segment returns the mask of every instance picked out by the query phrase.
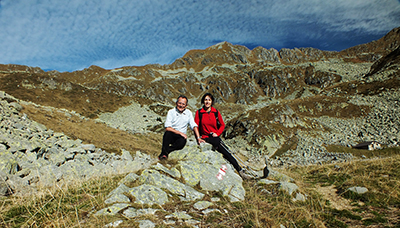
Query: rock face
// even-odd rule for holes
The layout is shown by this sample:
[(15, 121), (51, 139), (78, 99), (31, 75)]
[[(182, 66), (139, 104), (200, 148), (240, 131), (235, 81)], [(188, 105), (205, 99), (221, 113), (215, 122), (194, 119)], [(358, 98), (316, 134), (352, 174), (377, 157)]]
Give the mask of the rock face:
[(20, 114), (21, 106), (18, 100), (11, 96), (2, 92), (0, 95), (1, 110), (0, 108), (0, 174), (2, 181), (0, 187), (0, 195), (6, 195), (17, 193), (25, 194), (34, 192), (35, 187), (40, 186), (51, 186), (57, 183), (61, 183), (99, 176), (109, 175), (132, 172), (148, 167), (151, 163), (152, 159), (150, 156), (137, 151), (134, 159), (130, 154), (130, 152), (122, 149), (122, 155), (114, 155), (100, 149), (91, 144), (84, 144), (79, 140), (73, 140), (61, 133), (54, 132), (43, 125), (31, 120), (25, 115)]
[[(192, 50), (169, 65), (148, 65), (140, 67), (131, 66), (108, 70), (93, 66), (80, 71), (60, 73), (56, 71), (46, 72), (37, 68), (14, 65), (0, 65), (1, 115), (0, 141), (1, 169), (0, 176), (4, 180), (0, 188), (3, 195), (12, 193), (20, 186), (30, 186), (39, 183), (45, 184), (68, 179), (78, 169), (81, 177), (90, 177), (94, 171), (98, 174), (128, 172), (142, 168), (149, 164), (150, 156), (139, 152), (132, 159), (127, 151), (119, 155), (111, 154), (93, 145), (84, 145), (79, 139), (73, 140), (64, 134), (55, 132), (41, 124), (29, 120), (29, 116), (20, 114), (21, 102), (30, 102), (46, 107), (67, 110), (131, 133), (161, 133), (167, 110), (173, 107), (177, 96), (184, 93), (189, 99), (188, 108), (193, 111), (201, 107), (200, 98), (206, 92), (210, 92), (215, 96), (216, 106), (224, 118), (226, 128), (222, 136), (234, 148), (256, 165), (266, 159), (274, 166), (295, 165), (304, 165), (347, 161), (355, 158), (350, 154), (337, 153), (332, 147), (348, 148), (361, 142), (376, 141), (390, 147), (398, 146), (400, 138), (400, 82), (399, 61), (400, 28), (395, 28), (384, 37), (376, 41), (347, 49), (340, 52), (331, 52), (308, 48), (301, 48), (276, 50), (260, 47), (250, 50), (245, 47), (223, 42), (202, 50)], [(207, 183), (198, 182), (187, 173), (199, 171), (182, 160), (179, 170), (168, 170), (169, 176), (181, 175), (191, 187), (192, 182), (211, 188)], [(159, 178), (160, 169), (146, 173), (149, 180)], [(149, 191), (159, 191), (156, 186)], [(125, 148), (113, 148), (120, 151)]]
[[(108, 206), (94, 213), (97, 216), (122, 214), (127, 217), (134, 218), (147, 214), (154, 214), (158, 211), (163, 211), (166, 216), (161, 218), (165, 224), (175, 224), (175, 220), (183, 221), (192, 225), (200, 224), (186, 213), (189, 211), (206, 214), (214, 211), (208, 208), (213, 206), (216, 201), (225, 200), (220, 198), (224, 197), (230, 201), (235, 202), (244, 200), (245, 194), (241, 177), (235, 172), (233, 167), (224, 160), (221, 154), (212, 150), (211, 144), (202, 144), (200, 148), (193, 141), (189, 141), (188, 145), (182, 150), (172, 152), (167, 160), (175, 161), (162, 164), (158, 163), (142, 171), (138, 175), (131, 173), (121, 180), (118, 187), (108, 194), (106, 202)], [(261, 179), (256, 183), (261, 186), (266, 185), (276, 185), (290, 196), (297, 194), (295, 199), (304, 201), (305, 196), (298, 192), (299, 188), (296, 184), (292, 183), (290, 178), (278, 172), (271, 170), (271, 178), (276, 180)], [(153, 208), (160, 208), (167, 203), (172, 203), (193, 205), (191, 210), (177, 211), (172, 212)], [(227, 166), (226, 173), (221, 179), (217, 177), (219, 170), (222, 166)], [(219, 197), (212, 197), (215, 192), (221, 193)], [(137, 209), (138, 205), (142, 209)], [(225, 212), (218, 211), (220, 214)]]
[[(161, 201), (157, 203), (161, 205), (169, 200), (157, 195), (164, 196), (171, 194), (179, 196), (181, 201), (196, 201), (202, 199), (207, 191), (215, 191), (220, 192), (234, 202), (244, 199), (245, 192), (242, 185), (242, 178), (235, 172), (233, 167), (224, 160), (221, 154), (212, 150), (211, 145), (206, 144), (199, 148), (195, 142), (189, 142), (189, 145), (182, 150), (171, 153), (168, 160), (178, 161), (174, 166), (167, 164), (163, 165), (158, 163), (142, 171), (141, 174), (133, 179), (129, 177), (121, 181), (122, 182), (118, 189), (125, 189), (124, 185), (134, 182), (142, 187), (127, 188), (126, 191), (133, 195), (138, 203), (145, 204), (149, 204), (156, 203), (155, 198)], [(221, 179), (217, 178), (218, 171), (223, 165), (227, 166), (226, 175)], [(150, 193), (143, 194), (143, 192), (151, 192), (155, 191), (154, 199), (150, 199), (152, 197)], [(116, 194), (120, 194), (120, 191), (115, 191)], [(183, 183), (179, 181), (183, 178)], [(198, 191), (194, 188), (200, 188)], [(109, 196), (113, 197), (114, 193)]]

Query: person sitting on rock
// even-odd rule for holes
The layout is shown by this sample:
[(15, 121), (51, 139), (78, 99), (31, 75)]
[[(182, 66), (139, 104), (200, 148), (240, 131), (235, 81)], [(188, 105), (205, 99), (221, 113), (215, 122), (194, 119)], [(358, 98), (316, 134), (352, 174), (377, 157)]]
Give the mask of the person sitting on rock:
[(190, 110), (186, 109), (188, 103), (188, 99), (185, 95), (180, 95), (177, 99), (176, 103), (176, 107), (168, 111), (165, 123), (165, 132), (163, 136), (162, 146), (162, 150), (159, 156), (159, 160), (166, 160), (169, 154), (173, 151), (182, 149), (186, 145), (187, 139), (187, 126), (189, 125), (194, 132), (196, 137), (199, 137), (198, 126), (194, 121), (192, 113)]
[(213, 107), (214, 102), (214, 98), (211, 93), (207, 93), (202, 96), (201, 102), (204, 106), (196, 112), (195, 117), (195, 122), (199, 127), (200, 137), (197, 136), (198, 144), (206, 142), (212, 145), (216, 150), (222, 154), (224, 158), (230, 162), (239, 174), (243, 179), (248, 179), (252, 178), (247, 174), (244, 171), (237, 161), (229, 151), (227, 147), (223, 142), (219, 136), (221, 135), (225, 128), (225, 124), (219, 111)]

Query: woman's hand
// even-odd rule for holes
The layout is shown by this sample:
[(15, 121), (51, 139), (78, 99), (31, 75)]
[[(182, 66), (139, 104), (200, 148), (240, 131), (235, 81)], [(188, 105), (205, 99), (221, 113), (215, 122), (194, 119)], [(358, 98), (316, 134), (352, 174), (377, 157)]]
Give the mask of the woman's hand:
[(212, 137), (217, 137), (219, 136), (215, 133), (212, 133)]
[(205, 140), (201, 139), (203, 138), (198, 138), (197, 141), (198, 145), (202, 144), (200, 143), (205, 143)]

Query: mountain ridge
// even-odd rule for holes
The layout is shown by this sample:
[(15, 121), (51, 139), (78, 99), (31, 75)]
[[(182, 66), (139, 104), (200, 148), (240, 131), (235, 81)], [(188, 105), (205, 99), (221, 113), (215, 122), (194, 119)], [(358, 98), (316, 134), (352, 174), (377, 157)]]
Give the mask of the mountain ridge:
[[(398, 89), (398, 46), (400, 39), (400, 28), (395, 28), (379, 40), (353, 47), (339, 52), (326, 51), (310, 48), (280, 49), (280, 51), (258, 47), (251, 50), (243, 46), (223, 42), (201, 50), (190, 50), (183, 57), (168, 65), (151, 64), (137, 67), (129, 66), (108, 70), (94, 66), (78, 71), (70, 72), (44, 71), (39, 68), (17, 65), (0, 65), (0, 89), (19, 99), (42, 105), (73, 111), (95, 120), (103, 113), (113, 113), (134, 102), (150, 109), (158, 116), (165, 116), (165, 111), (174, 106), (175, 99), (180, 93), (189, 96), (189, 109), (199, 109), (199, 99), (205, 91), (213, 93), (216, 99), (216, 106), (223, 114), (228, 127), (224, 134), (227, 139), (245, 138), (257, 153), (272, 156), (292, 141), (299, 131), (310, 131), (323, 132), (329, 129), (316, 119), (326, 116), (347, 121), (356, 118), (365, 118), (372, 109), (370, 101), (367, 105), (356, 104), (366, 96), (374, 96), (386, 91)], [(344, 146), (353, 144), (358, 141), (374, 139), (374, 135), (370, 134), (366, 131), (363, 138), (356, 137), (356, 132), (345, 132), (341, 137), (347, 138), (340, 145)], [(151, 119), (148, 130), (158, 132), (163, 129), (160, 120)], [(391, 146), (396, 142), (377, 137)], [(389, 137), (397, 137), (395, 132)]]

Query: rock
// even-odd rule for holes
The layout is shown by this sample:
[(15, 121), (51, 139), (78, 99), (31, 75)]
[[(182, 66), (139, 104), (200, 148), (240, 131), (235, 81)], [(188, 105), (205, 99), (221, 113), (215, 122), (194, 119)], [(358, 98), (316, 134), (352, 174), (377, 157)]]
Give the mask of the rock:
[(154, 205), (152, 204), (164, 205), (167, 201), (168, 203), (168, 197), (166, 193), (160, 188), (152, 185), (144, 184), (137, 187), (131, 188), (129, 191), (130, 194), (135, 197), (135, 202), (133, 203), (145, 204)]
[(182, 199), (186, 201), (191, 201), (203, 198), (204, 194), (197, 191), (191, 187), (184, 184), (172, 178), (162, 175), (158, 172), (154, 170), (144, 170), (141, 175), (140, 174), (139, 180), (142, 184), (151, 185), (160, 188), (162, 188), (170, 192), (179, 196), (183, 197)]
[(126, 196), (123, 194), (114, 194), (109, 198), (108, 198), (104, 201), (106, 204), (121, 203), (130, 203), (130, 199)]
[(279, 182), (272, 180), (264, 179), (260, 179), (262, 180), (258, 180), (257, 183), (257, 184), (262, 185), (263, 185), (278, 184)]
[(131, 183), (138, 179), (139, 175), (138, 175), (135, 173), (130, 173), (121, 180), (119, 182), (120, 186), (122, 184), (126, 184)]
[(81, 144), (80, 147), (86, 151), (95, 151), (96, 148), (95, 145), (91, 144)]
[(364, 187), (355, 186), (353, 187), (348, 188), (348, 190), (358, 194), (363, 194), (369, 191), (368, 190), (368, 189)]
[(154, 215), (157, 211), (161, 211), (158, 209), (154, 209), (150, 208), (144, 209), (138, 209), (131, 207), (130, 207), (124, 211), (123, 214), (125, 216), (129, 218), (133, 218), (141, 216), (150, 215)]
[(294, 180), (294, 179), (286, 175), (275, 170), (269, 169), (270, 173), (269, 171), (269, 177), (276, 180), (286, 182), (293, 182)]
[(296, 197), (294, 198), (293, 199), (294, 202), (301, 201), (301, 202), (305, 202), (306, 200), (306, 196), (301, 193), (296, 193)]
[(98, 211), (94, 214), (95, 216), (104, 215), (115, 215), (119, 212), (123, 210), (129, 206), (129, 204), (125, 203), (119, 203), (115, 204), (106, 208), (102, 209)]
[(192, 218), (192, 217), (185, 212), (184, 211), (182, 212), (176, 212), (166, 216), (164, 217), (168, 219), (171, 218), (179, 219), (188, 220)]
[[(103, 113), (99, 115), (97, 121), (105, 123), (110, 126), (114, 128), (123, 130), (134, 133), (145, 133), (149, 131), (149, 129), (159, 124), (159, 121), (155, 121), (159, 118), (163, 117), (159, 115), (146, 106), (142, 106), (137, 103), (133, 103), (128, 106), (122, 107), (113, 113)], [(152, 120), (154, 121), (147, 121)]]
[(11, 102), (10, 105), (11, 107), (16, 108), (14, 109), (18, 112), (22, 110), (23, 108), (19, 103), (15, 102)]
[(292, 195), (293, 192), (297, 191), (299, 187), (296, 184), (287, 182), (280, 182), (280, 187), (279, 187), (280, 189), (285, 191), (290, 195)]
[(220, 214), (224, 214), (218, 209), (205, 209), (207, 210), (203, 210), (202, 213), (206, 215), (210, 213), (216, 213), (216, 212)]
[(208, 201), (199, 201), (197, 202), (193, 205), (193, 209), (194, 208), (197, 210), (202, 210), (206, 209), (214, 204)]
[(121, 159), (129, 161), (133, 161), (134, 160), (129, 151), (125, 150), (126, 149), (121, 149), (122, 152)]
[(112, 197), (114, 195), (121, 194), (125, 192), (127, 192), (131, 189), (124, 184), (122, 182), (118, 187), (108, 194), (107, 197), (108, 198)]
[(104, 226), (105, 228), (112, 227), (117, 227), (124, 222), (122, 221), (124, 220), (117, 220), (117, 221), (107, 224)]
[(148, 220), (140, 220), (139, 223), (139, 228), (154, 228), (156, 226), (152, 221)]
[(0, 196), (7, 196), (12, 194), (13, 192), (12, 188), (11, 187), (7, 182), (8, 178), (5, 172), (0, 171)]
[[(177, 179), (181, 178), (181, 174), (179, 170), (176, 168), (175, 167), (171, 169), (169, 169), (159, 163), (158, 163), (155, 165), (151, 166), (151, 168), (156, 170), (161, 171), (170, 175), (174, 178)], [(192, 186), (194, 186), (193, 184)]]

